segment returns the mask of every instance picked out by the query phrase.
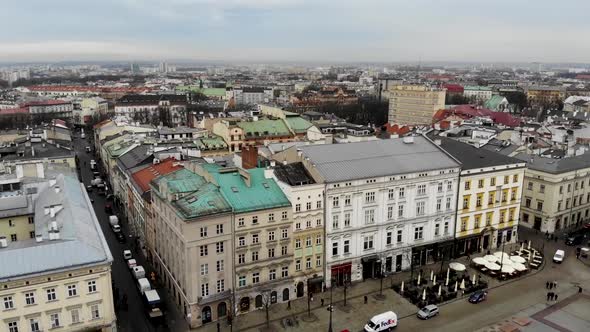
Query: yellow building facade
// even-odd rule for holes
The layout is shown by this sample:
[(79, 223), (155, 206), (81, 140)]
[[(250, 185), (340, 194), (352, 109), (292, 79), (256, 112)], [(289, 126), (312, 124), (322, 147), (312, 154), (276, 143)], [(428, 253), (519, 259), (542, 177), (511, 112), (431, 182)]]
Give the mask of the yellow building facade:
[(396, 85), (389, 89), (389, 113), (388, 120), (390, 124), (411, 125), (430, 125), (432, 122), (432, 118), (437, 110), (444, 109), (446, 90), (420, 85)]

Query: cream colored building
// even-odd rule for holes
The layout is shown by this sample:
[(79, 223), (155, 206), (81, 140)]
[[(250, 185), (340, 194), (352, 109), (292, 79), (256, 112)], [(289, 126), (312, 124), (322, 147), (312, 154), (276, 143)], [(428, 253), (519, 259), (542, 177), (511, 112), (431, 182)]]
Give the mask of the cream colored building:
[(567, 227), (587, 222), (590, 217), (590, 154), (585, 154), (578, 156), (560, 159), (546, 158), (522, 154), (517, 157), (527, 161), (521, 210), (521, 225), (544, 232), (553, 233)]
[(390, 124), (411, 125), (430, 125), (432, 122), (432, 118), (435, 112), (445, 107), (445, 98), (446, 90), (420, 85), (397, 85), (390, 88), (389, 93), (389, 115), (388, 120)]
[(202, 177), (187, 169), (181, 169), (152, 180), (152, 200), (153, 224), (155, 236), (152, 251), (155, 268), (162, 277), (163, 282), (171, 295), (171, 301), (177, 305), (192, 328), (226, 317), (231, 312), (234, 275), (232, 259), (234, 249), (232, 245), (232, 210), (215, 185), (209, 183)]
[(306, 170), (302, 163), (294, 163), (287, 165), (279, 165), (274, 167), (274, 178), (279, 186), (292, 203), (293, 229), (293, 245), (295, 265), (294, 281), (298, 295), (304, 294), (316, 294), (322, 291), (324, 283), (323, 277), (324, 267), (324, 208), (323, 203), (324, 185), (316, 183)]
[[(21, 181), (20, 195), (30, 196), (34, 206), (34, 236), (7, 242), (0, 232), (0, 331), (116, 331), (116, 323), (111, 286), (111, 271), (112, 257), (89, 199), (82, 184), (72, 175), (59, 175), (48, 179), (42, 179)], [(30, 214), (26, 211), (26, 219)]]
[(496, 249), (501, 248), (504, 243), (516, 243), (523, 182), (526, 165), (523, 161), (496, 153), (485, 149), (478, 149), (470, 145), (447, 138), (441, 140), (442, 148), (462, 163), (457, 204), (457, 220), (455, 232), (456, 243), (455, 254), (459, 255)]

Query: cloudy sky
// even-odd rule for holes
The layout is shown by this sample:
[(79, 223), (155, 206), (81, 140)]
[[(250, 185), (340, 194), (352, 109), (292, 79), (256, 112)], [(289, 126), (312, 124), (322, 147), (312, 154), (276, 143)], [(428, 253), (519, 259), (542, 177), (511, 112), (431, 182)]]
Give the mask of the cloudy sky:
[(154, 60), (169, 59), (249, 61), (415, 61), (492, 61), (590, 62), (590, 0), (496, 0), (492, 1), (474, 0), (19, 0), (2, 0), (0, 12), (0, 61), (117, 60)]

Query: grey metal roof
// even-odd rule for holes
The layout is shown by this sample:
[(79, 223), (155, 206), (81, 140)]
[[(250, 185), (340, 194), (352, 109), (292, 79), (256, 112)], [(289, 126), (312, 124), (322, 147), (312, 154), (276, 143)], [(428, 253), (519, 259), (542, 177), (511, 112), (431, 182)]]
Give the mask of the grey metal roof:
[(578, 156), (560, 159), (549, 158), (532, 155), (524, 153), (521, 153), (515, 156), (515, 157), (524, 161), (527, 162), (527, 167), (530, 169), (541, 171), (554, 174), (558, 174), (577, 170), (586, 168), (590, 168), (590, 153), (586, 153), (582, 155)]
[(146, 144), (144, 145), (142, 144), (130, 150), (118, 158), (117, 162), (122, 169), (129, 169), (145, 162), (150, 162), (153, 158), (153, 153), (148, 154), (149, 149), (150, 151), (150, 146)]
[(420, 136), (416, 136), (413, 143), (404, 143), (404, 138), (340, 144), (313, 145), (301, 147), (304, 157), (310, 158), (311, 163), (316, 167), (326, 182), (338, 182), (350, 180), (392, 175), (447, 168), (459, 167), (460, 164), (427, 138)]
[(441, 137), (441, 147), (455, 158), (460, 161), (462, 165), (462, 169), (472, 169), (522, 163), (524, 161), (484, 149), (479, 149), (467, 144), (448, 138)]
[[(43, 236), (43, 242), (37, 242), (33, 239), (10, 242), (7, 248), (0, 249), (0, 280), (20, 278), (33, 274), (40, 274), (85, 266), (90, 266), (112, 262), (112, 256), (107, 245), (87, 195), (80, 182), (72, 175), (61, 175), (56, 178), (56, 182), (52, 187), (50, 183), (43, 185), (35, 204), (35, 232)], [(49, 228), (52, 221), (56, 221), (60, 232), (60, 240), (49, 240)], [(61, 205), (61, 209), (52, 218), (50, 213), (46, 213), (46, 207), (52, 205)], [(59, 193), (55, 188), (59, 186)]]

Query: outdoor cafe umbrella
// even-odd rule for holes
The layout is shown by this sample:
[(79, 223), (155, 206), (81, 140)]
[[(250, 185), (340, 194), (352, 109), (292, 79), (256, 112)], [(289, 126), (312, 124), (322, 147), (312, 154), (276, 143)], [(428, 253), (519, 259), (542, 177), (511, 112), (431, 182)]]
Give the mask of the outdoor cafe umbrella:
[[(472, 262), (477, 265), (484, 265), (489, 262), (483, 257), (477, 257), (473, 259)], [(494, 255), (493, 257), (495, 257)]]
[(454, 290), (454, 292), (457, 292), (458, 282), (457, 280), (455, 283)]
[(527, 261), (522, 257), (520, 256), (510, 256), (510, 260), (513, 262), (523, 264)]
[(434, 274), (433, 270), (431, 270), (430, 279), (432, 281), (434, 277)]
[(463, 289), (461, 290), (465, 289), (465, 279), (462, 279), (462, 281), (460, 285), (460, 289)]
[(527, 269), (525, 265), (521, 263), (514, 263), (510, 266), (513, 268), (517, 271), (523, 272), (521, 271), (526, 271)]
[(448, 286), (449, 280), (449, 274), (450, 270), (448, 267), (446, 277), (445, 286)]
[(495, 256), (499, 259), (497, 260), (509, 260), (510, 258), (510, 257), (507, 253), (500, 251), (496, 252), (495, 251), (494, 256)]
[(506, 273), (510, 274), (515, 272), (515, 269), (511, 266), (507, 265), (503, 265), (501, 269), (501, 273)]
[(436, 277), (438, 276), (434, 275), (433, 278), (432, 283), (433, 281), (433, 285), (437, 284), (436, 283)]
[(442, 293), (442, 285), (443, 284), (439, 285), (438, 296), (440, 297)]
[(426, 299), (426, 288), (425, 288), (422, 295), (422, 300), (425, 301)]
[(404, 281), (402, 281), (400, 289), (400, 293), (403, 293), (404, 291)]
[(499, 260), (498, 257), (497, 257), (493, 255), (487, 255), (483, 257), (486, 261), (494, 263), (495, 262)]
[(465, 265), (462, 264), (457, 262), (453, 262), (449, 264), (449, 267), (454, 270), (460, 272), (464, 271), (466, 269)]
[(501, 269), (500, 265), (497, 264), (492, 262), (490, 262), (485, 265), (486, 268), (492, 271), (496, 271)]
[(419, 273), (417, 281), (417, 285), (420, 285), (421, 279), (421, 273)]

